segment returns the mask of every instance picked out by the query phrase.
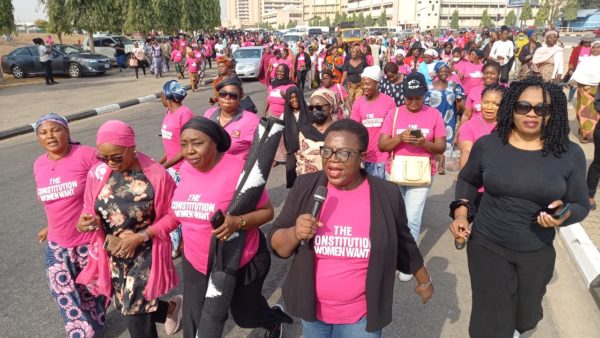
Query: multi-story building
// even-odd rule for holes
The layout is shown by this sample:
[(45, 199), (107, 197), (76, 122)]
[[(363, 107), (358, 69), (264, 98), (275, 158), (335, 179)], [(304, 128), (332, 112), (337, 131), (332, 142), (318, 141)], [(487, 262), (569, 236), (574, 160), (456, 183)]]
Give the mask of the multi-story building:
[(269, 12), (262, 15), (262, 23), (269, 23), (272, 27), (276, 27), (281, 24), (286, 25), (291, 21), (295, 21), (297, 25), (304, 25), (302, 7), (295, 5), (288, 5), (283, 7), (278, 10)]
[(322, 19), (328, 17), (332, 23), (335, 17), (336, 13), (342, 13), (347, 12), (348, 0), (303, 0), (303, 17), (305, 22), (309, 22), (313, 18), (318, 16)]
[(223, 23), (224, 26), (234, 28), (252, 27), (256, 25), (260, 22), (260, 10), (261, 0), (227, 0), (226, 6), (227, 8), (227, 19)]

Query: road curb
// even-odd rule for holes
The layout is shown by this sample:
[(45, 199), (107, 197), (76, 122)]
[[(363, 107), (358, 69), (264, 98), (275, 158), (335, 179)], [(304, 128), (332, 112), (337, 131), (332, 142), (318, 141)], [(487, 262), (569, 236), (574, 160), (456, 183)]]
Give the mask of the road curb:
[[(160, 98), (160, 92), (148, 95), (128, 100), (118, 103), (111, 104), (100, 107), (79, 112), (65, 116), (69, 122), (75, 121), (116, 111), (142, 103), (151, 102)], [(34, 123), (0, 131), (0, 140), (3, 140), (17, 136), (26, 134), (34, 131)], [(207, 85), (213, 82), (213, 79), (206, 79), (203, 84)], [(190, 90), (192, 85), (185, 85), (186, 90)]]
[(600, 308), (600, 253), (579, 222), (568, 226), (559, 228), (559, 235), (565, 244), (569, 253), (576, 263), (578, 269), (595, 301), (597, 306)]

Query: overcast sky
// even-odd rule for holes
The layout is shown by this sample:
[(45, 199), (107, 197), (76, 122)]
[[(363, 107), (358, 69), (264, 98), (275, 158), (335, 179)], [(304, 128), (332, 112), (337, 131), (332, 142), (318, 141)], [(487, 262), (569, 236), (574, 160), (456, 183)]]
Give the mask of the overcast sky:
[[(32, 22), (36, 19), (40, 18), (47, 19), (43, 6), (39, 4), (38, 0), (12, 0), (13, 5), (15, 10), (14, 14), (16, 22)], [(226, 0), (220, 0), (220, 4), (222, 9), (221, 17), (225, 19), (226, 9)]]

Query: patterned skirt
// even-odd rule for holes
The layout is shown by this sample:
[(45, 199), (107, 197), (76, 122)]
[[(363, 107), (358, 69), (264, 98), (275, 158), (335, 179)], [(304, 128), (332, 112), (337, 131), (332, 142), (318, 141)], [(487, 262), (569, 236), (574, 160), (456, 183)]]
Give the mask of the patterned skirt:
[(88, 250), (87, 245), (70, 248), (64, 248), (48, 240), (45, 263), (48, 280), (52, 296), (57, 303), (64, 321), (68, 337), (92, 338), (101, 336), (106, 314), (105, 305), (106, 301), (104, 296), (94, 297), (86, 287), (75, 283), (76, 278), (87, 264)]
[(586, 86), (580, 85), (577, 90), (577, 117), (580, 127), (579, 131), (581, 138), (591, 141), (593, 140), (593, 132), (598, 121), (598, 116), (599, 112), (596, 111), (594, 107), (594, 100), (598, 87), (596, 86)]

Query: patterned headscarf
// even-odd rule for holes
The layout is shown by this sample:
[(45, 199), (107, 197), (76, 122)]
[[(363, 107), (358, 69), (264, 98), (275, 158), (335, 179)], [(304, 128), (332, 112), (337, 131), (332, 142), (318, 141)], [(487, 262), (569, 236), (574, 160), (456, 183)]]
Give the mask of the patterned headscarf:
[(337, 112), (339, 104), (336, 95), (332, 90), (324, 88), (320, 88), (316, 90), (315, 90), (311, 96), (311, 99), (316, 96), (318, 96), (324, 98), (332, 107), (332, 112)]
[(553, 34), (557, 36), (558, 36), (558, 32), (554, 30), (549, 30), (544, 34), (544, 38), (546, 38), (551, 35)]
[(163, 94), (168, 100), (180, 102), (185, 98), (187, 94), (187, 90), (178, 81), (174, 80), (170, 80), (163, 85), (162, 92)]
[(437, 62), (434, 67), (434, 72), (437, 73), (444, 67), (450, 69), (449, 65), (445, 62), (439, 61), (441, 62)]
[(35, 133), (36, 133), (37, 135), (38, 129), (43, 123), (48, 122), (54, 122), (60, 125), (66, 129), (69, 135), (68, 138), (68, 143), (71, 144), (80, 144), (79, 142), (75, 142), (71, 139), (70, 134), (68, 123), (68, 120), (64, 117), (56, 113), (49, 113), (39, 118), (33, 125)]

